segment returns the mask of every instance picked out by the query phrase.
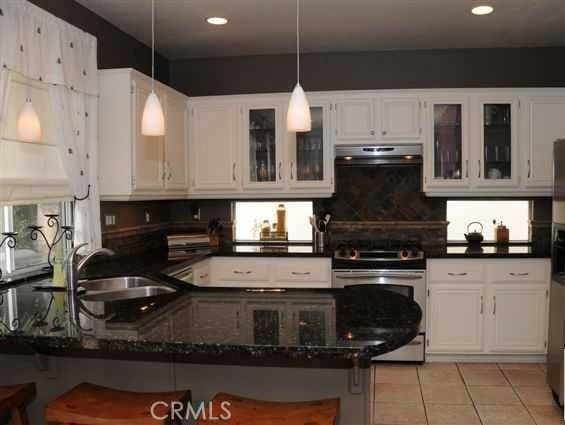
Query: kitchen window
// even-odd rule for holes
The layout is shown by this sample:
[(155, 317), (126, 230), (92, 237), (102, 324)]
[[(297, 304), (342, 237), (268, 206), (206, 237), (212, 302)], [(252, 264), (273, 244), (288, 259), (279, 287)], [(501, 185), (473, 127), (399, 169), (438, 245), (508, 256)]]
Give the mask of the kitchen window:
[[(504, 200), (500, 201), (490, 200), (449, 200), (447, 203), (448, 238), (448, 242), (466, 242), (464, 234), (467, 233), (467, 226), (473, 222), (478, 222), (482, 224), (483, 230), (484, 241), (489, 242), (495, 242), (495, 226), (501, 223), (508, 227), (509, 231), (509, 240), (515, 242), (526, 242), (530, 240), (530, 231), (529, 224), (530, 220), (531, 202), (526, 200)], [(476, 228), (480, 229), (480, 225), (474, 225), (472, 231)]]
[(236, 201), (234, 209), (235, 225), (235, 240), (239, 242), (260, 241), (261, 235), (262, 227), (268, 224), (275, 234), (278, 225), (277, 210), (280, 205), (284, 205), (286, 220), (286, 230), (289, 242), (312, 242), (312, 229), (309, 222), (309, 217), (313, 215), (313, 203), (309, 201)]
[[(72, 204), (68, 202), (59, 202), (55, 203), (31, 204), (7, 206), (0, 206), (0, 232), (18, 232), (16, 249), (10, 249), (5, 243), (0, 249), (0, 267), (3, 273), (3, 278), (9, 277), (15, 278), (24, 275), (45, 273), (47, 266), (48, 247), (40, 234), (36, 240), (31, 239), (29, 226), (35, 225), (42, 226), (42, 230), (50, 242), (53, 238), (56, 227), (49, 228), (45, 214), (57, 214), (61, 225), (72, 225)], [(62, 261), (66, 250), (70, 247), (71, 243), (64, 238), (55, 250), (56, 261)]]

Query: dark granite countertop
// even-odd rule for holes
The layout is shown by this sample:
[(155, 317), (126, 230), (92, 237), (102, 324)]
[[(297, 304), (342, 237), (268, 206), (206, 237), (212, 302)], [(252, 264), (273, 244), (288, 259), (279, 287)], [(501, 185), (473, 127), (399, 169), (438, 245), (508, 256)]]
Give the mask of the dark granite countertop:
[(426, 258), (520, 258), (547, 258), (551, 257), (549, 244), (521, 243), (502, 245), (484, 243), (477, 246), (465, 244), (451, 244), (426, 247), (425, 252)]
[[(351, 367), (358, 359), (360, 366), (367, 366), (373, 356), (391, 351), (409, 342), (417, 335), (422, 313), (417, 304), (404, 296), (377, 287), (355, 286), (344, 289), (291, 289), (272, 291), (248, 290), (241, 288), (200, 288), (161, 273), (172, 265), (165, 257), (153, 256), (151, 260), (141, 258), (98, 263), (90, 267), (90, 276), (135, 274), (151, 277), (178, 289), (176, 293), (147, 298), (103, 304), (104, 313), (112, 316), (107, 321), (86, 319), (83, 324), (96, 330), (80, 334), (68, 318), (65, 288), (51, 289), (49, 281), (22, 284), (18, 286), (0, 286), (0, 351), (11, 353), (40, 353), (52, 355), (99, 357), (141, 360), (172, 360), (180, 362), (301, 367)], [(181, 269), (204, 257), (195, 257), (175, 265)], [(89, 303), (87, 307), (100, 307), (103, 303)]]

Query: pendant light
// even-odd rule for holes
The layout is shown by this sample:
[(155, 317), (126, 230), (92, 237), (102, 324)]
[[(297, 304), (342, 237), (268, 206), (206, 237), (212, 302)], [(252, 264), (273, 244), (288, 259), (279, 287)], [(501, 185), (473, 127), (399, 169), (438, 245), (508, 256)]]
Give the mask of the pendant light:
[(310, 107), (304, 91), (300, 84), (300, 35), (299, 31), (300, 27), (300, 9), (299, 0), (297, 0), (296, 29), (297, 59), (297, 83), (292, 93), (289, 104), (287, 115), (287, 130), (291, 132), (306, 132), (311, 130), (311, 116)]
[(32, 142), (36, 143), (41, 142), (41, 124), (37, 113), (32, 103), (29, 82), (26, 89), (27, 93), (26, 100), (18, 117), (17, 124), (17, 136), (19, 140), (27, 142)]
[(142, 126), (141, 133), (145, 136), (165, 136), (165, 120), (162, 106), (160, 101), (154, 90), (155, 51), (155, 0), (152, 0), (151, 6), (152, 8), (152, 72), (151, 91), (146, 100), (142, 116)]

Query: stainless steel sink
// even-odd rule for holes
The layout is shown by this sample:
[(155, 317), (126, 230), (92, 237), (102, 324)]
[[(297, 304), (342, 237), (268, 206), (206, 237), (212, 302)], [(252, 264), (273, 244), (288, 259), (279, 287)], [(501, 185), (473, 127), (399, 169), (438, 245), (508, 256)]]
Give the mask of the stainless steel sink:
[(78, 286), (79, 291), (79, 298), (84, 301), (97, 302), (103, 302), (124, 300), (149, 297), (177, 292), (175, 288), (155, 280), (149, 278), (138, 276), (128, 276), (124, 277), (118, 277), (81, 281)]

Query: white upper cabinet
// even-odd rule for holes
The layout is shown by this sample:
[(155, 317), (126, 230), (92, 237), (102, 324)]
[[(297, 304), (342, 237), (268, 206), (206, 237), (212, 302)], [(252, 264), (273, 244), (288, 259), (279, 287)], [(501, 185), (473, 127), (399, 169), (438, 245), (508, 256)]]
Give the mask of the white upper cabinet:
[(512, 97), (502, 98), (491, 98), (479, 97), (472, 100), (473, 108), (471, 128), (471, 140), (480, 141), (480, 153), (473, 168), (473, 179), (477, 187), (484, 187), (491, 188), (495, 186), (518, 186), (519, 181), (518, 176), (518, 100)]
[(464, 97), (447, 97), (443, 98), (430, 98), (425, 101), (425, 118), (427, 131), (426, 138), (426, 147), (424, 155), (424, 187), (426, 191), (434, 188), (443, 189), (458, 189), (467, 187), (470, 182), (468, 135), (469, 131), (468, 122), (468, 99)]
[(144, 106), (152, 87), (150, 78), (132, 69), (99, 70), (100, 99), (99, 104), (99, 156), (98, 160), (101, 200), (157, 199), (169, 199), (186, 197), (187, 187), (186, 160), (186, 121), (187, 97), (160, 83), (155, 82), (154, 89), (162, 104), (166, 121), (166, 135), (161, 137), (150, 137), (141, 135), (141, 123)]
[(380, 139), (385, 140), (389, 140), (392, 142), (400, 142), (403, 140), (411, 140), (420, 138), (422, 130), (420, 119), (420, 102), (418, 98), (390, 97), (383, 97), (380, 101), (380, 115), (381, 119), (380, 128)]
[(188, 189), (187, 172), (187, 147), (188, 115), (187, 102), (185, 97), (170, 93), (167, 97), (166, 124), (164, 174), (165, 172), (165, 186), (168, 191), (182, 191), (185, 195)]
[(331, 104), (328, 100), (311, 99), (310, 106), (312, 121), (311, 132), (288, 133), (288, 169), (289, 187), (298, 189), (311, 190), (319, 189), (331, 190), (333, 183), (333, 153), (330, 130), (331, 118), (330, 110)]
[(288, 132), (286, 128), (286, 114), (289, 98), (285, 95), (245, 95), (241, 96), (225, 96), (191, 99), (190, 104), (191, 115), (189, 125), (189, 169), (191, 176), (188, 197), (193, 198), (269, 198), (277, 197), (296, 198), (328, 197), (332, 195), (334, 187), (333, 176), (333, 165), (334, 155), (331, 134), (332, 122), (331, 101), (313, 96), (309, 97), (312, 117), (312, 130), (308, 132)]
[(285, 141), (284, 135), (285, 131), (283, 120), (283, 105), (276, 102), (265, 101), (265, 103), (259, 102), (243, 106), (240, 110), (242, 115), (243, 173), (243, 186), (247, 189), (269, 190), (269, 191), (281, 189), (284, 183), (284, 157), (284, 150), (283, 146)]
[(523, 158), (521, 166), (522, 175), (527, 188), (540, 189), (547, 195), (551, 195), (553, 142), (558, 139), (565, 138), (565, 96), (529, 96), (521, 99), (522, 109), (522, 134)]
[(375, 108), (375, 101), (373, 97), (361, 98), (353, 98), (338, 100), (335, 106), (336, 124), (336, 144), (358, 144), (376, 139)]
[[(164, 143), (165, 137), (142, 136), (141, 129), (142, 116), (146, 99), (151, 92), (151, 87), (150, 82), (141, 80), (132, 80), (133, 98), (133, 102), (135, 110), (133, 125), (134, 136), (132, 145), (133, 155), (133, 166), (132, 183), (134, 191), (159, 192), (164, 186), (164, 181), (163, 177), (164, 169)], [(164, 109), (165, 117), (167, 114), (167, 107), (166, 98), (161, 90), (155, 90), (158, 96)]]
[(237, 191), (240, 186), (240, 170), (238, 134), (238, 111), (237, 106), (230, 102), (205, 101), (191, 106), (190, 129), (190, 147), (189, 151), (191, 179), (191, 189), (196, 192)]

